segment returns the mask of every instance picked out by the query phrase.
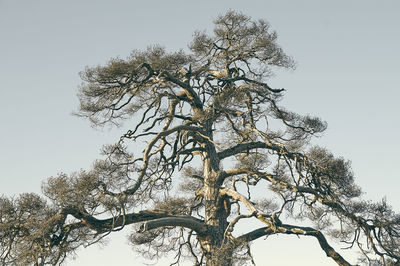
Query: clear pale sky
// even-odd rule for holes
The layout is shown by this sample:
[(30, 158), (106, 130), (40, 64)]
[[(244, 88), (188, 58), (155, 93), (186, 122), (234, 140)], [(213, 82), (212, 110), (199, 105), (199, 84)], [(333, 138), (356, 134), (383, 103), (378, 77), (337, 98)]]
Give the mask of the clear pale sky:
[[(111, 57), (127, 57), (132, 49), (144, 49), (148, 44), (160, 43), (170, 51), (187, 47), (194, 30), (212, 29), (212, 19), (230, 9), (240, 11), (256, 19), (261, 18), (267, 19), (279, 35), (278, 44), (299, 63), (296, 71), (279, 73), (269, 82), (273, 87), (286, 88), (285, 106), (300, 113), (318, 115), (329, 123), (329, 127), (325, 134), (315, 142), (352, 161), (356, 181), (366, 193), (363, 198), (377, 201), (384, 197), (400, 212), (399, 177), (400, 143), (400, 0), (347, 0), (265, 1), (207, 0), (197, 1), (73, 0), (66, 1), (50, 0), (0, 0), (0, 194), (13, 195), (24, 192), (40, 192), (41, 181), (60, 172), (69, 173), (76, 170), (89, 168), (93, 160), (97, 158), (102, 144), (114, 142), (122, 132), (122, 129), (98, 130), (91, 128), (88, 122), (70, 115), (78, 106), (76, 94), (80, 81), (78, 72), (89, 66), (105, 63)], [(285, 237), (278, 241), (272, 237), (267, 240), (259, 240), (253, 245), (256, 262), (260, 265), (334, 265), (319, 248), (316, 240), (291, 237)], [(67, 266), (100, 265), (143, 265), (143, 260), (131, 251), (123, 235), (112, 237), (109, 245), (101, 249), (91, 247), (78, 253), (78, 259), (68, 261)], [(156, 265), (166, 265), (164, 260)], [(346, 253), (349, 259), (354, 255)]]

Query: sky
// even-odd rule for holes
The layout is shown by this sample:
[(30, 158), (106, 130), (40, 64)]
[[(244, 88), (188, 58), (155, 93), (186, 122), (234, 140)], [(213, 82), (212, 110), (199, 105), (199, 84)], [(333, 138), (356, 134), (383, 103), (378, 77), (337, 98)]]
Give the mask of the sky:
[[(278, 72), (269, 82), (272, 87), (287, 89), (283, 104), (289, 109), (299, 113), (317, 115), (328, 122), (328, 129), (322, 137), (315, 140), (315, 144), (327, 147), (335, 154), (351, 160), (356, 181), (364, 190), (364, 198), (378, 201), (385, 197), (396, 211), (400, 212), (399, 179), (400, 123), (400, 63), (400, 2), (395, 0), (339, 0), (335, 1), (315, 0), (213, 1), (209, 0), (193, 1), (78, 0), (63, 1), (55, 0), (0, 0), (0, 150), (0, 193), (10, 196), (25, 192), (40, 192), (41, 182), (47, 178), (61, 172), (69, 173), (81, 169), (89, 169), (94, 159), (99, 158), (99, 150), (103, 144), (114, 142), (123, 132), (121, 128), (91, 129), (89, 122), (70, 114), (78, 109), (77, 89), (81, 82), (79, 74), (85, 67), (103, 64), (113, 57), (126, 57), (134, 49), (141, 50), (152, 44), (162, 44), (168, 50), (186, 49), (195, 30), (211, 30), (213, 18), (232, 8), (256, 19), (265, 18), (278, 33), (278, 42), (287, 54), (293, 56), (297, 63), (296, 71)], [(335, 265), (319, 248), (315, 240), (292, 237), (258, 240), (253, 246), (256, 263), (263, 265), (268, 261), (270, 265)], [(93, 246), (79, 252), (76, 260), (68, 260), (67, 266), (100, 265), (144, 265), (139, 255), (132, 252), (123, 235), (112, 236), (108, 246), (101, 248)], [(156, 265), (166, 265), (167, 258)]]

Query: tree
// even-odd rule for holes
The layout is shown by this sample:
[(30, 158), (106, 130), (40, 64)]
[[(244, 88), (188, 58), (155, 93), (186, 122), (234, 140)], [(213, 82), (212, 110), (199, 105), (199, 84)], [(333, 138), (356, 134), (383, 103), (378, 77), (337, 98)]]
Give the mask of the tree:
[[(315, 237), (323, 251), (339, 265), (351, 265), (328, 242), (326, 235), (340, 240), (348, 247), (357, 246), (361, 252), (361, 262), (398, 266), (400, 262), (400, 216), (394, 213), (385, 201), (374, 203), (361, 199), (361, 189), (355, 184), (349, 161), (336, 157), (327, 150), (310, 144), (311, 139), (326, 129), (326, 123), (315, 117), (299, 115), (279, 106), (284, 90), (271, 88), (267, 82), (274, 68), (294, 68), (295, 64), (276, 43), (277, 35), (264, 20), (254, 21), (240, 13), (230, 11), (216, 19), (213, 35), (196, 31), (188, 53), (182, 50), (171, 54), (159, 46), (153, 46), (144, 51), (135, 51), (125, 60), (117, 58), (110, 60), (107, 65), (88, 68), (81, 74), (84, 82), (79, 91), (80, 107), (78, 115), (89, 119), (94, 126), (117, 125), (128, 119), (132, 126), (114, 145), (108, 145), (103, 148), (104, 159), (95, 161), (91, 170), (50, 177), (43, 185), (43, 193), (47, 198), (30, 193), (11, 198), (1, 196), (0, 201), (0, 260), (3, 265), (40, 265), (61, 263), (81, 246), (97, 243), (110, 234), (132, 224), (134, 229), (130, 239), (133, 245), (151, 259), (167, 253), (175, 253), (177, 262), (188, 258), (198, 265), (229, 265), (253, 262), (249, 244), (256, 239), (276, 234), (284, 234)], [(245, 225), (248, 220), (257, 220), (261, 225), (255, 229), (247, 227), (238, 231), (238, 224)]]

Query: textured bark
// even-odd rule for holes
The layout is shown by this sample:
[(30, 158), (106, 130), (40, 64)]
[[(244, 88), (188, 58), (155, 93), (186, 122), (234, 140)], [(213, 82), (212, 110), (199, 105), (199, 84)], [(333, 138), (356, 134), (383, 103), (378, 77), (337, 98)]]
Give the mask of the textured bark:
[(203, 195), (205, 203), (205, 223), (208, 228), (208, 233), (206, 237), (200, 239), (201, 246), (205, 253), (206, 261), (206, 266), (228, 266), (232, 264), (232, 251), (224, 242), (224, 237), (225, 231), (228, 225), (227, 218), (229, 215), (226, 208), (226, 203), (220, 193), (221, 182), (219, 165), (220, 161), (214, 146), (210, 142), (213, 138), (211, 127), (212, 123), (211, 122), (206, 125), (208, 141), (203, 146), (206, 152), (203, 153), (203, 168), (204, 184)]

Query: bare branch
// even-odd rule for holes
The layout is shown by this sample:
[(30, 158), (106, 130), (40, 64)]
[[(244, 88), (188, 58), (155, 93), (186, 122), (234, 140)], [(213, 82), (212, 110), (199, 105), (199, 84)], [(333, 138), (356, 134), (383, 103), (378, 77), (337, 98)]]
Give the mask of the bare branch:
[(198, 235), (203, 235), (207, 232), (207, 228), (201, 220), (189, 216), (185, 217), (182, 217), (177, 216), (173, 217), (169, 217), (151, 220), (146, 222), (141, 225), (139, 232), (143, 232), (147, 231), (161, 227), (170, 226), (176, 227), (177, 226), (184, 227), (195, 231)]

